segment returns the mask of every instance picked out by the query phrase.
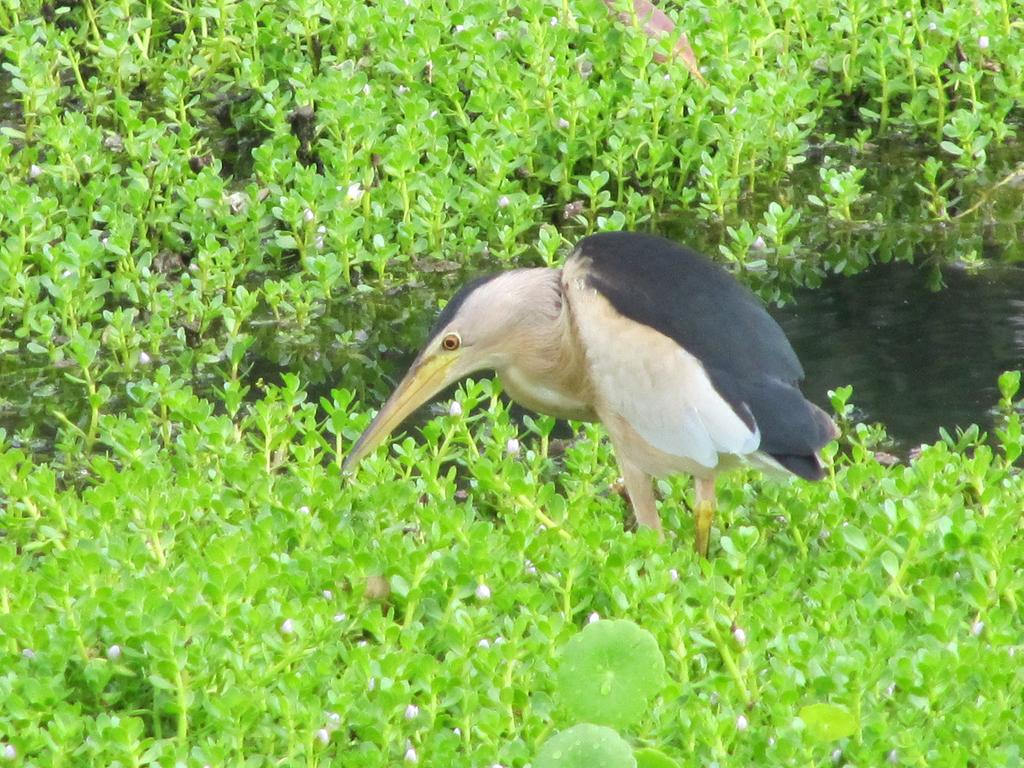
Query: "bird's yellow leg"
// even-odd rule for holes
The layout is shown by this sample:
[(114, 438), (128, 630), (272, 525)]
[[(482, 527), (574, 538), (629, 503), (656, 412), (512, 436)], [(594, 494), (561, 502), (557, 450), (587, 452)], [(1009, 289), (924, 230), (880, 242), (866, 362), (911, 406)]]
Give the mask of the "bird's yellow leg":
[(694, 509), (696, 532), (695, 547), (698, 554), (707, 558), (709, 549), (711, 527), (715, 509), (715, 478), (713, 477), (695, 480), (696, 486), (696, 503)]

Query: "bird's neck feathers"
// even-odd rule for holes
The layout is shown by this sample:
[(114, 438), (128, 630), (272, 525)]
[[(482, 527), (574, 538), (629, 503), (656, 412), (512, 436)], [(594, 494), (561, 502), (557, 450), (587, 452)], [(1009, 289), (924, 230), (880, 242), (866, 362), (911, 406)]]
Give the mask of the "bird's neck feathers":
[(506, 353), (494, 365), (507, 392), (513, 399), (531, 409), (557, 416), (584, 420), (593, 418), (584, 398), (588, 387), (582, 350), (575, 337), (568, 306), (562, 292), (560, 271), (552, 269), (527, 269), (511, 273), (506, 296), (511, 300), (503, 307), (506, 312)]
[(495, 288), (502, 293), (495, 301), (494, 309), (502, 314), (501, 322), (505, 336), (505, 348), (511, 352), (506, 363), (528, 363), (531, 369), (549, 367), (562, 359), (562, 348), (569, 330), (567, 309), (562, 295), (559, 270), (545, 268), (516, 270), (506, 273)]

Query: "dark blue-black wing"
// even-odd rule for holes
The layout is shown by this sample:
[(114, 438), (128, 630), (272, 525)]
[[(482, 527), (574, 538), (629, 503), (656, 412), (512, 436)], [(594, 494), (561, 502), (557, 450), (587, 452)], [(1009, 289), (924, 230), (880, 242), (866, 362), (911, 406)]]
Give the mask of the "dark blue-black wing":
[(601, 294), (620, 315), (664, 334), (700, 361), (717, 391), (747, 424), (761, 433), (761, 449), (793, 473), (813, 480), (823, 473), (814, 453), (835, 436), (835, 426), (826, 414), (804, 398), (798, 387), (804, 372), (782, 329), (764, 308), (759, 299), (721, 267), (693, 251), (664, 238), (645, 234), (619, 232), (598, 234), (583, 239), (571, 258), (579, 261), (589, 286)]

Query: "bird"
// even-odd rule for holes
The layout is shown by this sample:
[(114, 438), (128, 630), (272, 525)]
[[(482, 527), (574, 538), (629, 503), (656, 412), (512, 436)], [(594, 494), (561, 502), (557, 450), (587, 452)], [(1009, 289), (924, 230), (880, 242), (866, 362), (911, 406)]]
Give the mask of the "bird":
[(819, 450), (839, 435), (830, 416), (804, 397), (799, 386), (805, 373), (785, 334), (758, 298), (720, 265), (689, 248), (653, 233), (601, 232), (580, 239), (562, 267), (519, 268), (477, 278), (463, 286), (444, 307), (409, 370), (346, 456), (341, 469), (348, 474), (415, 410), (446, 387), (472, 373), (492, 369), (500, 378), (505, 394), (525, 408), (562, 419), (602, 423), (610, 439), (637, 524), (663, 533), (652, 480), (677, 473), (695, 477), (695, 550), (708, 558), (718, 473), (750, 465), (773, 475), (793, 475), (813, 482), (826, 476)]

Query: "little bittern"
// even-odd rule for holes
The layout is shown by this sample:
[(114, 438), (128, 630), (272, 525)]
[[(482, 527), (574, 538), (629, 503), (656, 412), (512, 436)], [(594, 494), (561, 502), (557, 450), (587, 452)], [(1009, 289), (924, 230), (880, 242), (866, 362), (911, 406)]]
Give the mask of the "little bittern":
[(651, 478), (682, 472), (696, 477), (696, 549), (706, 557), (714, 506), (715, 476), (742, 463), (815, 481), (825, 474), (817, 451), (838, 434), (827, 414), (804, 398), (798, 386), (804, 372), (784, 333), (755, 296), (720, 267), (693, 251), (654, 235), (618, 232), (593, 235), (582, 239), (561, 270), (547, 268), (515, 269), (470, 282), (455, 295), (440, 314), (427, 343), (400, 384), (345, 459), (344, 468), (351, 468), (401, 423), (406, 416), (446, 386), (479, 369), (496, 370), (509, 397), (528, 408), (562, 418), (601, 421), (609, 433), (638, 524), (661, 530)]

